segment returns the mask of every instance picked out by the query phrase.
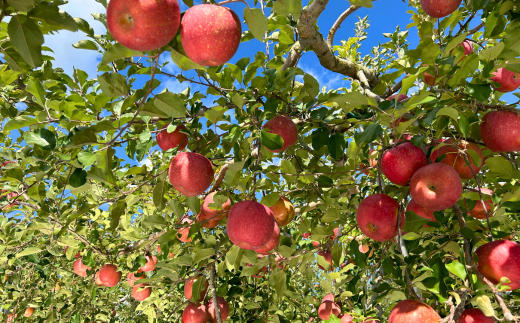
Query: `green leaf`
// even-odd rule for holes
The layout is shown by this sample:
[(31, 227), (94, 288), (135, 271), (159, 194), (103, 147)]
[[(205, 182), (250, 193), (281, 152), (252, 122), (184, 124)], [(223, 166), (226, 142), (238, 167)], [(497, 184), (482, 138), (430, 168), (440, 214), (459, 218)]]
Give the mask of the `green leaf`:
[(198, 70), (202, 70), (206, 71), (208, 69), (207, 68), (198, 64), (194, 62), (186, 56), (178, 52), (172, 48), (171, 49), (171, 56), (172, 60), (180, 69), (185, 71), (194, 69)]
[(329, 142), (329, 137), (330, 133), (328, 129), (324, 127), (320, 128), (319, 128), (312, 132), (311, 136), (312, 140), (312, 148), (317, 151), (319, 150)]
[(273, 3), (273, 7), (276, 13), (280, 15), (286, 16), (290, 14), (294, 15), (295, 21), (297, 21), (301, 13), (302, 7), (302, 1), (300, 0), (279, 0)]
[(130, 57), (139, 56), (143, 56), (144, 54), (142, 52), (138, 51), (132, 50), (118, 43), (116, 43), (116, 44), (110, 47), (103, 55), (101, 62), (102, 64), (106, 64), (119, 59)]
[(403, 231), (410, 232), (418, 232), (429, 220), (426, 219), (419, 216), (412, 211), (409, 211), (405, 213), (406, 217), (406, 219)]
[(331, 136), (327, 145), (329, 153), (333, 159), (338, 160), (342, 158), (345, 152), (346, 144), (348, 143), (346, 143), (344, 135), (340, 133), (336, 133)]
[(34, 96), (36, 104), (37, 103), (44, 108), (45, 105), (45, 92), (40, 82), (32, 78), (31, 78), (27, 85), (26, 90)]
[(426, 136), (424, 135), (417, 135), (413, 137), (412, 137), (411, 141), (413, 145), (420, 148), (422, 144), (426, 138)]
[(228, 110), (227, 108), (221, 106), (217, 106), (207, 110), (204, 114), (204, 115), (212, 124), (216, 124), (217, 122), (225, 120), (223, 117), (224, 115)]
[(422, 62), (426, 64), (431, 65), (435, 64), (435, 59), (440, 55), (441, 51), (439, 45), (433, 42), (432, 41), (429, 45), (423, 48), (421, 54), (421, 58)]
[(17, 14), (12, 16), (8, 26), (8, 32), (12, 45), (29, 65), (33, 67), (39, 67), (42, 63), (41, 47), (44, 42), (43, 35), (38, 26), (35, 22), (26, 16)]
[(81, 151), (78, 155), (78, 159), (81, 164), (86, 168), (92, 165), (96, 160), (96, 158), (94, 154), (90, 152), (85, 151)]
[(460, 114), (459, 119), (459, 126), (461, 133), (464, 136), (462, 137), (467, 137), (469, 132), (469, 122), (465, 115), (464, 114)]
[(348, 0), (352, 6), (359, 6), (369, 8), (373, 8), (372, 0)]
[(502, 42), (500, 42), (491, 47), (486, 48), (479, 53), (479, 59), (483, 61), (487, 61), (488, 62), (497, 58), (502, 52), (506, 45)]
[(344, 103), (347, 108), (353, 107), (357, 107), (363, 105), (368, 105), (378, 107), (377, 101), (374, 99), (366, 96), (359, 92), (351, 92), (344, 94), (333, 97), (330, 100), (339, 104)]
[(344, 258), (344, 255), (342, 245), (341, 243), (338, 243), (333, 246), (331, 253), (333, 264), (335, 267), (339, 267), (342, 262), (342, 258)]
[(118, 73), (106, 73), (98, 76), (98, 81), (101, 89), (106, 96), (111, 97), (127, 96), (129, 91), (128, 85), (124, 76)]
[(474, 235), (475, 235), (473, 230), (468, 227), (464, 227), (460, 229), (460, 232), (462, 236), (467, 238), (469, 239), (473, 239)]
[(75, 48), (80, 49), (93, 50), (97, 51), (99, 50), (98, 46), (94, 41), (90, 40), (82, 40), (72, 45)]
[(199, 198), (196, 196), (192, 197), (188, 197), (187, 196), (186, 203), (190, 209), (194, 214), (199, 214), (200, 212), (200, 206), (201, 202)]
[(482, 311), (485, 316), (491, 317), (495, 316), (495, 312), (490, 300), (488, 296), (485, 295), (477, 297), (477, 298), (476, 304), (477, 302), (477, 307)]
[(458, 121), (458, 117), (459, 115), (457, 110), (453, 108), (449, 107), (444, 107), (437, 112), (437, 116), (445, 115), (451, 117), (453, 120)]
[(83, 170), (80, 168), (76, 168), (69, 178), (69, 183), (72, 187), (76, 188), (82, 186), (86, 184), (87, 178), (87, 172)]
[(262, 204), (268, 207), (272, 207), (273, 206), (277, 203), (280, 198), (280, 193), (273, 192), (273, 193), (268, 194), (262, 198), (261, 203)]
[(402, 236), (403, 240), (411, 241), (416, 240), (422, 237), (416, 233), (412, 232), (409, 232)]
[(24, 116), (19, 116), (15, 118), (8, 121), (7, 122), (4, 127), (3, 131), (9, 131), (18, 129), (32, 125), (36, 124), (39, 122), (37, 120), (31, 117), (23, 115)]
[(425, 286), (427, 290), (434, 293), (439, 294), (440, 290), (440, 280), (434, 277), (426, 277), (421, 283)]
[(45, 150), (53, 150), (56, 146), (56, 138), (54, 134), (50, 131), (46, 129), (38, 129), (32, 132), (27, 132), (24, 137), (27, 144), (36, 144), (40, 146)]
[(121, 200), (113, 204), (110, 208), (110, 219), (111, 217), (110, 228), (113, 232), (114, 231), (116, 230), (119, 224), (120, 219), (123, 214), (125, 214), (126, 209), (127, 205), (126, 201), (122, 200)]
[(261, 134), (260, 141), (262, 145), (273, 151), (281, 149), (284, 143), (283, 139), (280, 135), (272, 133), (267, 132), (263, 130), (261, 130)]
[(492, 90), (490, 84), (472, 84), (470, 83), (466, 85), (466, 93), (467, 93), (472, 96), (476, 99), (481, 102), (487, 102), (492, 92)]
[(365, 128), (363, 132), (354, 134), (354, 138), (358, 147), (362, 145), (360, 144), (366, 143), (366, 144), (370, 143), (383, 134), (383, 130), (378, 121), (375, 123), (370, 125)]
[(266, 17), (259, 8), (255, 8), (251, 9), (246, 7), (243, 13), (244, 18), (248, 26), (249, 30), (253, 36), (262, 42), (265, 34), (268, 30), (268, 21)]
[(78, 26), (76, 22), (69, 14), (62, 10), (59, 10), (58, 6), (52, 4), (47, 2), (40, 2), (38, 6), (29, 12), (28, 16), (35, 18), (38, 20), (45, 22), (50, 25), (55, 26), (60, 29), (65, 29), (74, 32), (78, 30)]
[(215, 253), (214, 249), (212, 248), (205, 248), (207, 249), (202, 249), (197, 251), (194, 256), (193, 260), (193, 264), (196, 264), (203, 260), (208, 258), (214, 255)]
[(466, 267), (462, 264), (457, 260), (445, 265), (446, 269), (455, 275), (463, 280), (465, 280), (465, 279), (467, 275), (465, 268)]
[(17, 259), (22, 257), (34, 254), (40, 253), (42, 250), (38, 248), (34, 247), (28, 247), (21, 252), (15, 255)]
[(157, 208), (160, 211), (164, 209), (166, 205), (166, 200), (164, 196), (166, 188), (166, 182), (164, 181), (160, 181), (162, 182), (157, 183), (154, 188), (153, 191), (153, 200), (154, 204)]
[(182, 118), (186, 117), (187, 110), (181, 97), (177, 94), (169, 92), (164, 92), (159, 94), (155, 97), (154, 104), (157, 108), (164, 112), (167, 116), (174, 118)]
[(509, 177), (512, 177), (513, 168), (511, 164), (508, 160), (503, 157), (499, 156), (495, 157), (492, 157), (485, 160), (485, 163), (489, 168), (492, 172), (505, 175)]
[(12, 6), (15, 10), (23, 12), (29, 12), (33, 7), (34, 9), (35, 1), (36, 0), (7, 0), (7, 1), (11, 7)]

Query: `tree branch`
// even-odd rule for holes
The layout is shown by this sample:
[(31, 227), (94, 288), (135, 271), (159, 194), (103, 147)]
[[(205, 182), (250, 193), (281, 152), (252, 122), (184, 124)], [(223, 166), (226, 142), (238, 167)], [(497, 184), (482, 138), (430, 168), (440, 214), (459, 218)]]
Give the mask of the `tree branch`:
[(332, 49), (335, 34), (340, 27), (344, 20), (361, 7), (362, 6), (357, 6), (351, 5), (350, 7), (339, 16), (334, 24), (329, 31), (327, 42), (327, 43)]

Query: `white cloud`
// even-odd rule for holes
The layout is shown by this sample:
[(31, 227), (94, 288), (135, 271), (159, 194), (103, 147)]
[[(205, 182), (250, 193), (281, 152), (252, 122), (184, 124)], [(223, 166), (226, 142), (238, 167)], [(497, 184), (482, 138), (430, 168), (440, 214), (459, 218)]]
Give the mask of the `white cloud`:
[(150, 159), (147, 158), (145, 159), (140, 162), (139, 161), (139, 166), (147, 165), (146, 166), (148, 171), (151, 171), (153, 167), (153, 165)]
[[(318, 82), (320, 87), (320, 92), (324, 85), (327, 90), (333, 89), (338, 87), (343, 85), (344, 87), (347, 81), (343, 80), (344, 76), (337, 73), (333, 73), (318, 65), (318, 68), (305, 64), (300, 63), (298, 66), (305, 72), (313, 76)], [(299, 80), (299, 81), (303, 82), (303, 79)]]

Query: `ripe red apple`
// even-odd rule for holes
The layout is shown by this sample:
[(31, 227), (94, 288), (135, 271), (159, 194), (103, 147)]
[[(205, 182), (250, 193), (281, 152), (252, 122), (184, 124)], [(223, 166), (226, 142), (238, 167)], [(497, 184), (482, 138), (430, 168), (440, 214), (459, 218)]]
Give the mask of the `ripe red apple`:
[(425, 13), (434, 18), (442, 18), (447, 16), (454, 12), (461, 4), (462, 0), (420, 0), (421, 6)]
[[(159, 146), (163, 151), (166, 151), (173, 148), (178, 147), (178, 151), (184, 150), (188, 143), (188, 136), (180, 131), (187, 128), (183, 125), (178, 125), (174, 131), (169, 134), (166, 129), (162, 131), (158, 134), (156, 139)], [(163, 127), (167, 128), (168, 126)]]
[(390, 314), (388, 321), (388, 323), (409, 323), (413, 322), (430, 323), (439, 323), (441, 317), (430, 307), (428, 305), (416, 300), (411, 300), (409, 299), (401, 301), (395, 305)]
[(239, 46), (241, 38), (241, 23), (239, 18), (231, 9), (213, 4), (202, 4), (194, 6), (187, 10), (182, 19), (180, 35), (183, 47), (188, 57), (193, 61), (200, 65), (207, 66), (216, 66), (224, 64), (231, 59), (236, 52)]
[(478, 263), (478, 271), (485, 277), (493, 283), (497, 285), (502, 277), (506, 277), (512, 282), (502, 285), (508, 286), (513, 290), (520, 287), (520, 245), (515, 242), (507, 240), (498, 240), (486, 244), (479, 247), (476, 251), (479, 260)]
[(460, 198), (462, 194), (462, 182), (457, 172), (451, 167), (441, 163), (436, 164), (430, 164), (419, 169), (412, 177), (410, 184), (410, 193), (413, 200), (420, 205), (433, 211), (440, 211), (452, 207)]
[(175, 189), (184, 195), (190, 197), (196, 196), (201, 194), (212, 184), (214, 173), (213, 166), (207, 158), (197, 153), (187, 152), (182, 152), (174, 157), (171, 162), (169, 169), (169, 178), (170, 182)]
[(340, 315), (341, 316), (337, 317), (341, 319), (341, 323), (348, 323), (353, 322), (353, 317), (347, 313), (342, 313), (344, 314), (340, 314)]
[(228, 217), (227, 226), (228, 236), (232, 242), (241, 248), (249, 250), (259, 249), (267, 244), (273, 235), (275, 226), (275, 221), (271, 210), (267, 207), (255, 201), (242, 201), (235, 204), (231, 209)]
[(104, 287), (105, 286), (103, 282), (101, 281), (99, 277), (100, 271), (97, 271), (95, 274), (95, 284), (98, 286), (102, 287), (102, 286)]
[(108, 5), (107, 10), (107, 25), (111, 35), (120, 43), (124, 46), (131, 49), (139, 51), (150, 51), (158, 49), (167, 44), (173, 39), (177, 32), (180, 22), (180, 8), (177, 0), (156, 0), (152, 1), (132, 0), (111, 0)]
[[(192, 295), (193, 289), (193, 284), (200, 280), (204, 278), (200, 276), (194, 276), (186, 280), (184, 288), (184, 294), (185, 298), (186, 298), (193, 302), (192, 298), (193, 294)], [(200, 303), (201, 300), (203, 300), (209, 285), (207, 281), (205, 279), (203, 285), (204, 283), (205, 288), (204, 289), (200, 291), (200, 293), (198, 301)]]
[(474, 50), (472, 42), (469, 40), (465, 40), (458, 46), (463, 46), (464, 50), (464, 56), (467, 56), (474, 52)]
[[(130, 286), (133, 287), (136, 281), (140, 279), (144, 279), (145, 277), (144, 275), (137, 277), (132, 273), (128, 273), (127, 276), (127, 281)], [(137, 273), (141, 273), (142, 271), (139, 269)]]
[(205, 213), (205, 216), (214, 220), (221, 220), (225, 218), (228, 214), (231, 207), (231, 201), (228, 197), (227, 201), (222, 204), (222, 208), (211, 204), (215, 203), (213, 199), (217, 192), (214, 192), (209, 194), (205, 197), (204, 202), (202, 206), (201, 211)]
[(278, 247), (280, 239), (280, 229), (277, 223), (275, 222), (273, 234), (267, 244), (260, 248), (253, 250), (260, 254), (265, 255), (269, 254), (274, 248)]
[(511, 92), (515, 90), (520, 87), (520, 73), (512, 72), (504, 68), (500, 68), (492, 74), (495, 76), (491, 78), (492, 81), (501, 85), (500, 87), (496, 87), (493, 83), (492, 85), (495, 90), (501, 92)]
[(436, 76), (434, 76), (430, 74), (425, 72), (424, 75), (424, 83), (430, 86), (435, 86), (437, 84), (436, 80)]
[(202, 211), (196, 217), (196, 222), (201, 223), (201, 226), (207, 228), (214, 228), (219, 224), (221, 220), (215, 218), (207, 215), (207, 214)]
[(142, 272), (146, 272), (153, 271), (155, 268), (156, 263), (157, 265), (158, 260), (156, 256), (152, 255), (147, 255), (149, 256), (145, 256), (146, 262), (144, 266), (140, 267), (140, 269)]
[[(475, 206), (470, 210), (469, 211), (469, 215), (477, 219), (486, 219), (486, 209), (490, 217), (493, 216), (492, 210), (494, 206), (494, 205), (490, 197), (493, 193), (493, 191), (489, 189), (485, 188), (481, 188), (482, 196), (484, 200), (485, 206), (485, 210), (481, 201), (477, 199)], [(464, 200), (466, 206), (467, 206), (466, 199)]]
[[(135, 285), (132, 289), (132, 296), (135, 300), (139, 301), (143, 301), (151, 295), (152, 289), (151, 287), (145, 287), (149, 285), (148, 284), (142, 283), (140, 284)], [(145, 288), (143, 289), (139, 291), (140, 288)]]
[(35, 309), (31, 307), (27, 307), (29, 308), (26, 308), (26, 310), (24, 314), (24, 317), (28, 317), (32, 316), (33, 312), (34, 314)]
[(449, 146), (455, 144), (454, 138), (451, 138), (445, 141), (448, 145), (442, 146), (431, 153), (430, 158), (433, 163), (439, 157), (445, 155), (445, 157), (439, 162), (454, 168), (462, 179), (469, 179), (473, 178), (472, 168), (476, 175), (483, 165), (483, 155), (481, 149), (475, 144), (462, 140), (458, 142), (457, 146), (459, 150), (473, 150), (480, 158), (480, 165), (476, 166), (469, 153), (467, 157), (471, 164), (471, 168), (466, 162), (463, 156), (459, 155), (458, 150), (451, 146)]
[(487, 148), (488, 148), (494, 152), (515, 152), (520, 151), (520, 117), (513, 112), (501, 111), (491, 111), (483, 117), (480, 129), (482, 139)]
[[(225, 299), (219, 296), (217, 296), (217, 300), (220, 311), (220, 315), (222, 322), (226, 320), (229, 314), (230, 310), (229, 306)], [(214, 323), (218, 323), (215, 308), (215, 306), (213, 302), (213, 298), (210, 298), (209, 302), (207, 306), (207, 311), (210, 317), (209, 322)]]
[(14, 317), (15, 318), (18, 316), (13, 313), (10, 314), (8, 314), (6, 323), (10, 323), (14, 321)]
[(87, 270), (91, 270), (91, 268), (87, 266), (82, 263), (81, 259), (77, 259), (74, 263), (73, 268), (74, 272), (78, 275), (82, 277), (87, 277)]
[[(362, 232), (370, 238), (374, 240), (382, 242), (390, 240), (397, 235), (397, 230), (399, 203), (386, 194), (374, 194), (365, 198), (360, 204), (357, 211), (357, 222)], [(404, 213), (401, 216), (401, 224), (404, 228), (405, 218)]]
[(188, 218), (184, 218), (181, 222), (182, 223), (188, 223), (188, 226), (177, 230), (181, 235), (180, 239), (178, 236), (178, 239), (182, 242), (187, 243), (192, 241), (191, 237), (190, 239), (189, 236), (189, 232), (190, 228), (193, 223), (193, 221)]
[(294, 218), (295, 214), (295, 210), (293, 205), (290, 200), (283, 196), (281, 196), (277, 202), (270, 208), (272, 212), (275, 219), (279, 226), (285, 226), (289, 224)]
[(198, 306), (197, 305), (193, 303), (189, 303), (185, 308), (182, 315), (182, 323), (206, 323), (208, 322), (210, 318), (207, 312), (207, 310), (206, 305), (202, 304)]
[(409, 98), (406, 94), (395, 94), (387, 98), (387, 101), (391, 101), (397, 98), (397, 102), (398, 101), (400, 102)]
[(426, 156), (422, 150), (414, 145), (410, 142), (405, 142), (386, 151), (383, 156), (382, 159), (381, 169), (383, 173), (392, 183), (403, 186), (408, 184), (413, 174), (419, 169), (427, 164), (427, 160)]
[(304, 238), (309, 238), (311, 235), (311, 233), (310, 233), (306, 232), (308, 233), (303, 233), (302, 236)]
[(99, 272), (99, 278), (102, 283), (106, 286), (109, 287), (113, 287), (117, 285), (121, 279), (122, 273), (121, 271), (117, 271), (117, 266), (112, 264), (108, 264), (103, 266)]
[(478, 308), (474, 308), (472, 309), (467, 309), (462, 312), (462, 314), (458, 320), (457, 323), (495, 323), (495, 320), (491, 317), (485, 316), (483, 312), (479, 309)]
[(358, 248), (358, 249), (361, 253), (365, 254), (370, 250), (370, 254), (367, 256), (370, 257), (373, 255), (374, 251), (374, 248), (370, 249), (371, 248), (367, 245), (360, 244)]
[[(333, 271), (332, 257), (331, 252), (327, 252), (322, 251), (318, 252), (318, 255), (324, 257), (325, 261), (327, 261), (330, 265), (330, 269), (329, 267), (328, 271)], [(318, 264), (318, 266), (321, 270), (325, 270), (325, 268)]]
[(323, 320), (328, 320), (331, 314), (334, 314), (336, 317), (340, 315), (341, 311), (340, 307), (337, 304), (330, 300), (323, 300), (318, 309), (318, 313), (319, 317)]
[(278, 115), (264, 124), (263, 129), (264, 130), (269, 133), (273, 133), (281, 136), (283, 140), (283, 144), (281, 148), (276, 150), (271, 150), (267, 148), (268, 150), (273, 152), (278, 153), (285, 150), (293, 145), (297, 142), (298, 136), (298, 131), (296, 126), (292, 120), (286, 116)]
[(406, 208), (406, 211), (412, 211), (416, 213), (419, 216), (434, 222), (437, 222), (434, 215), (434, 211), (431, 210), (423, 207), (417, 203), (412, 198), (408, 204)]

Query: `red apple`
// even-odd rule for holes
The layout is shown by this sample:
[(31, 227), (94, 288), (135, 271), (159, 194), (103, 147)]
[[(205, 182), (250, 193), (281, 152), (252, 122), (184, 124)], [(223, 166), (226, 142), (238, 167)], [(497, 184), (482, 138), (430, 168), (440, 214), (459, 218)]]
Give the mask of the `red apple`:
[(274, 248), (278, 247), (280, 239), (280, 229), (277, 223), (275, 221), (274, 230), (272, 236), (266, 245), (258, 249), (254, 249), (257, 253), (265, 255), (269, 254)]
[(341, 323), (349, 323), (353, 322), (353, 317), (347, 313), (342, 313), (344, 314), (340, 314), (340, 315), (341, 316), (337, 317), (341, 319)]
[(95, 283), (97, 286), (104, 287), (105, 285), (100, 279), (99, 277), (100, 271), (97, 271), (95, 274)]
[(413, 200), (420, 205), (433, 211), (440, 211), (452, 207), (460, 198), (462, 194), (462, 182), (457, 172), (451, 166), (440, 163), (438, 164), (430, 164), (419, 169), (412, 177), (410, 184), (410, 193)]
[(201, 223), (201, 226), (207, 228), (214, 228), (219, 224), (221, 220), (217, 219), (213, 217), (208, 216), (207, 214), (202, 211), (196, 217), (196, 222)]
[[(144, 279), (145, 277), (144, 275), (137, 277), (132, 273), (128, 273), (127, 276), (127, 281), (130, 286), (133, 287), (136, 281), (140, 279)], [(138, 273), (142, 273), (142, 271), (140, 269), (136, 272)]]
[(242, 201), (235, 204), (231, 209), (228, 217), (227, 226), (227, 232), (229, 237), (232, 242), (241, 248), (249, 250), (259, 249), (267, 244), (273, 235), (275, 226), (275, 221), (271, 210), (267, 207), (255, 201)]
[(210, 318), (207, 312), (207, 310), (206, 305), (202, 304), (199, 306), (193, 303), (189, 303), (185, 308), (182, 315), (182, 323), (206, 323), (208, 322)]
[(495, 320), (491, 317), (486, 316), (481, 310), (477, 308), (472, 308), (474, 309), (467, 309), (462, 312), (462, 314), (458, 320), (457, 323), (495, 323)]
[[(477, 199), (475, 206), (470, 210), (469, 211), (470, 216), (471, 216), (477, 219), (486, 219), (486, 209), (490, 217), (493, 216), (492, 210), (494, 206), (494, 205), (490, 197), (493, 193), (493, 191), (486, 188), (481, 188), (482, 196), (484, 200), (485, 206), (485, 210), (481, 201)], [(465, 204), (467, 208), (467, 205), (466, 201), (465, 199)]]
[(317, 241), (312, 241), (312, 245), (317, 248), (318, 247), (322, 244), (321, 243)]
[(26, 310), (24, 314), (24, 317), (28, 317), (32, 316), (33, 312), (34, 314), (35, 309), (31, 307), (27, 307), (29, 308), (26, 308)]
[(421, 6), (425, 13), (434, 18), (442, 18), (447, 16), (454, 12), (461, 4), (462, 0), (420, 0)]
[(113, 287), (117, 285), (121, 279), (122, 273), (121, 271), (117, 271), (117, 266), (112, 264), (108, 264), (103, 266), (99, 272), (99, 279), (105, 286), (109, 287)]
[[(149, 285), (147, 284), (142, 283), (140, 284), (135, 285), (132, 289), (132, 296), (135, 300), (139, 301), (143, 301), (151, 295), (152, 289), (151, 287), (145, 287)], [(140, 288), (145, 288), (143, 289), (139, 291)]]
[(120, 43), (124, 46), (131, 49), (139, 51), (150, 51), (158, 49), (167, 44), (173, 39), (177, 32), (180, 22), (180, 8), (177, 0), (156, 0), (152, 1), (134, 0), (111, 0), (108, 5), (107, 10), (107, 25), (111, 35)]
[(272, 212), (275, 219), (279, 226), (285, 226), (289, 224), (294, 218), (295, 214), (295, 210), (293, 204), (285, 196), (281, 196), (277, 202), (270, 208)]
[(430, 74), (425, 72), (424, 75), (424, 83), (430, 86), (435, 86), (437, 84), (436, 80), (436, 76), (434, 76)]
[(513, 112), (501, 111), (491, 111), (483, 117), (480, 129), (482, 139), (487, 148), (488, 148), (494, 152), (515, 152), (520, 151), (520, 117)]
[(480, 165), (476, 166), (469, 153), (467, 157), (471, 164), (471, 168), (466, 162), (463, 156), (459, 155), (458, 150), (451, 146), (449, 146), (455, 144), (454, 138), (451, 138), (445, 141), (448, 145), (442, 146), (431, 153), (430, 158), (433, 163), (439, 157), (445, 155), (445, 156), (440, 162), (452, 167), (455, 169), (462, 179), (469, 179), (473, 178), (472, 168), (476, 175), (483, 165), (483, 155), (481, 150), (476, 144), (468, 142), (464, 140), (460, 140), (457, 145), (459, 150), (473, 150), (480, 158)]
[(397, 98), (397, 102), (398, 101), (400, 102), (409, 98), (406, 94), (395, 94), (387, 98), (387, 101), (391, 101)]
[(140, 269), (142, 272), (146, 272), (153, 271), (155, 268), (156, 263), (157, 265), (158, 260), (156, 256), (152, 255), (147, 255), (149, 256), (145, 256), (146, 262), (144, 266), (140, 267)]
[(229, 198), (223, 203), (221, 207), (214, 205), (214, 199), (213, 199), (217, 192), (214, 192), (207, 195), (202, 206), (201, 211), (205, 213), (205, 216), (214, 220), (221, 220), (225, 218), (228, 214), (231, 207), (231, 201)]
[(464, 50), (464, 56), (467, 56), (474, 52), (473, 43), (469, 40), (465, 40), (458, 46), (463, 46)]
[(216, 66), (224, 64), (231, 59), (236, 52), (239, 46), (241, 38), (241, 23), (239, 18), (231, 9), (213, 4), (202, 4), (194, 6), (187, 10), (182, 19), (180, 36), (183, 47), (188, 57), (193, 61), (200, 65), (207, 66)]
[(18, 316), (13, 313), (10, 314), (8, 314), (6, 323), (10, 323), (14, 321), (14, 319)]
[(182, 152), (174, 157), (171, 162), (169, 169), (169, 178), (170, 182), (175, 189), (184, 195), (190, 197), (196, 196), (201, 194), (212, 184), (214, 173), (213, 166), (207, 158), (197, 153), (187, 152)]
[(423, 207), (417, 203), (412, 198), (408, 204), (406, 208), (406, 211), (412, 211), (416, 213), (419, 216), (434, 222), (437, 222), (434, 215), (434, 211), (431, 210)]
[(78, 275), (82, 277), (87, 277), (87, 270), (91, 270), (91, 268), (87, 266), (82, 263), (81, 259), (77, 259), (74, 263), (73, 268), (74, 272)]
[(186, 243), (193, 241), (191, 240), (193, 239), (189, 238), (189, 231), (191, 226), (194, 222), (188, 218), (184, 218), (181, 222), (182, 223), (188, 223), (188, 226), (177, 230), (180, 235), (181, 233), (181, 237), (180, 238), (177, 236), (180, 241)]
[(311, 233), (310, 233), (306, 232), (308, 233), (303, 233), (302, 236), (304, 238), (309, 238), (311, 235)]
[[(180, 131), (187, 128), (183, 125), (178, 125), (173, 132), (169, 133), (165, 129), (158, 134), (156, 139), (159, 146), (163, 151), (166, 151), (173, 148), (178, 147), (178, 151), (185, 149), (188, 143), (188, 136)], [(168, 126), (163, 127), (167, 128)]]
[(324, 300), (320, 305), (318, 309), (318, 313), (319, 317), (323, 320), (328, 320), (331, 314), (334, 314), (336, 317), (340, 315), (341, 311), (340, 307), (337, 304), (332, 301), (328, 300)]
[(388, 323), (409, 323), (413, 322), (428, 323), (439, 323), (441, 317), (430, 307), (428, 305), (416, 300), (403, 300), (396, 304), (392, 310), (388, 319)]
[(282, 269), (282, 272), (287, 266), (288, 265), (283, 263), (288, 259), (280, 255), (278, 255), (277, 257), (276, 255), (275, 261), (276, 267), (278, 267)]
[[(192, 295), (193, 289), (193, 284), (199, 280), (203, 279), (203, 277), (199, 276), (194, 276), (186, 280), (184, 288), (184, 294), (185, 298), (186, 298), (193, 302), (192, 298), (193, 294)], [(209, 285), (207, 281), (204, 278), (204, 283), (203, 283), (205, 287), (204, 289), (200, 291), (199, 300), (198, 298), (198, 303), (203, 300)]]
[(366, 318), (368, 319), (364, 319), (362, 323), (380, 323), (380, 321), (373, 318)]
[(420, 168), (428, 164), (426, 156), (422, 150), (414, 145), (410, 142), (406, 142), (386, 151), (383, 156), (382, 159), (381, 169), (383, 173), (392, 183), (403, 186), (408, 184), (413, 174)]
[(515, 90), (520, 87), (520, 73), (512, 72), (504, 68), (500, 68), (492, 74), (495, 76), (491, 78), (492, 81), (501, 85), (500, 87), (496, 87), (493, 83), (492, 85), (495, 90), (501, 92), (511, 92)]
[(476, 251), (479, 260), (478, 263), (478, 271), (485, 277), (493, 283), (497, 285), (502, 277), (507, 277), (511, 282), (502, 285), (510, 287), (512, 291), (520, 287), (520, 245), (514, 242), (507, 240), (498, 240), (486, 244), (479, 247)]
[[(330, 265), (330, 269), (329, 267), (328, 271), (333, 271), (332, 257), (331, 252), (327, 252), (322, 251), (318, 252), (318, 255), (324, 257), (325, 261), (327, 261)], [(322, 270), (326, 270), (325, 268), (318, 264), (318, 267)]]
[(361, 253), (365, 254), (370, 250), (370, 254), (367, 256), (370, 257), (373, 255), (374, 251), (374, 249), (369, 250), (371, 249), (370, 248), (368, 245), (364, 245), (360, 244), (358, 248), (358, 249)]
[(269, 133), (273, 133), (281, 136), (283, 140), (283, 144), (281, 148), (276, 150), (271, 150), (267, 148), (268, 150), (273, 152), (278, 153), (285, 150), (293, 145), (297, 142), (298, 136), (298, 131), (296, 126), (293, 121), (289, 118), (285, 116), (279, 115), (268, 121), (264, 125), (262, 129)]
[[(374, 240), (382, 242), (390, 240), (397, 235), (397, 229), (399, 206), (398, 202), (393, 199), (389, 196), (384, 194), (374, 194), (365, 198), (360, 204), (357, 211), (357, 222), (362, 232), (370, 238)], [(403, 213), (401, 216), (401, 225), (403, 228), (405, 221), (405, 217)]]
[[(229, 306), (225, 299), (219, 296), (217, 296), (217, 300), (220, 312), (221, 321), (224, 322), (227, 318), (229, 314), (230, 310)], [(210, 298), (209, 302), (207, 306), (207, 311), (210, 317), (209, 322), (214, 323), (218, 323), (216, 313), (215, 306), (213, 302), (213, 298)]]

